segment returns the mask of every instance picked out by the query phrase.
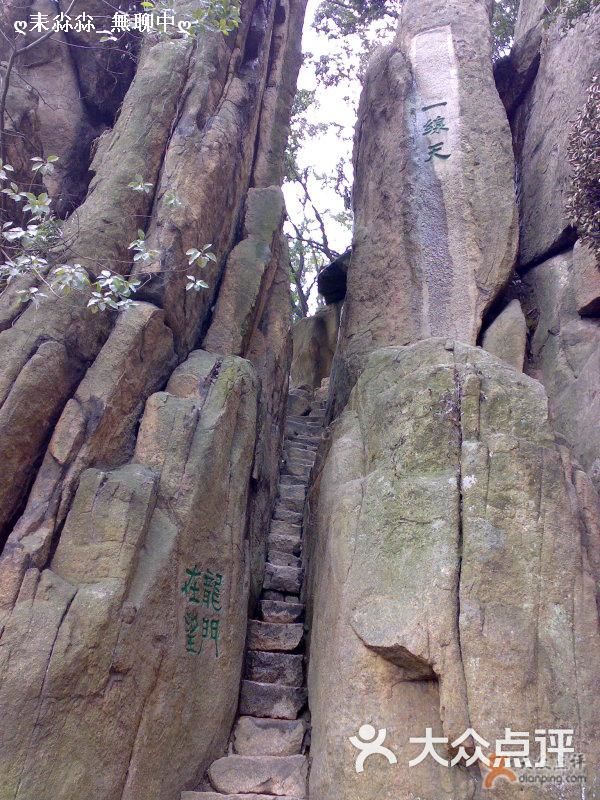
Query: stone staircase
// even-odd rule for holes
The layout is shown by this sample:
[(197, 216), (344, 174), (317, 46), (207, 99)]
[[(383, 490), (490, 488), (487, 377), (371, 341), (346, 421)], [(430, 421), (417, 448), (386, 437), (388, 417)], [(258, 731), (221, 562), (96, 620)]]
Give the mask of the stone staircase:
[(316, 402), (307, 416), (287, 416), (285, 438), (284, 463), (280, 476), (279, 492), (269, 533), (267, 562), (259, 611), (260, 618), (249, 621), (246, 657), (238, 714), (232, 733), (228, 755), (214, 761), (207, 771), (209, 790), (182, 792), (182, 800), (304, 800), (307, 796), (308, 760), (308, 722), (306, 708), (307, 695), (304, 656), (304, 606), (300, 601), (303, 576), (301, 565), (302, 521), (307, 487), (318, 444), (321, 438), (325, 414), (324, 403)]

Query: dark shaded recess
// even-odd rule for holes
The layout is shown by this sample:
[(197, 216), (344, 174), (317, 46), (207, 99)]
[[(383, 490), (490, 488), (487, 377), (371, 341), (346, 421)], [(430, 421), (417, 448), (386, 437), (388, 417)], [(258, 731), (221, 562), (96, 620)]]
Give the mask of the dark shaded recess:
[(346, 295), (347, 281), (347, 272), (352, 251), (350, 247), (340, 256), (322, 269), (319, 273), (317, 280), (318, 291), (324, 298), (327, 305), (343, 301)]
[(60, 219), (65, 219), (79, 207), (86, 197), (93, 174), (90, 170), (93, 146), (99, 132), (85, 121), (81, 126), (76, 147), (72, 149), (64, 161), (68, 164), (68, 172), (65, 176), (61, 196), (54, 199), (53, 210)]
[(259, 2), (254, 10), (251, 22), (245, 43), (244, 54), (242, 64), (246, 65), (258, 60), (261, 54), (268, 24), (270, 3)]
[(277, 25), (283, 24), (286, 20), (286, 11), (284, 7), (279, 3), (276, 7), (274, 19), (274, 23)]
[(526, 94), (532, 86), (538, 70), (540, 61), (540, 49), (542, 37), (542, 25), (540, 24), (527, 32), (513, 47), (510, 54), (498, 60), (494, 66), (494, 76), (497, 90), (504, 105), (509, 119), (523, 100)]
[[(121, 105), (135, 75), (141, 41), (140, 32), (125, 32), (118, 34), (118, 41), (100, 43), (100, 36), (97, 32), (81, 33), (70, 31), (67, 35), (68, 42), (72, 45), (69, 49), (77, 76), (82, 100), (89, 116), (90, 122), (97, 127), (113, 126), (120, 110)], [(87, 0), (86, 11), (93, 16), (95, 20), (100, 20), (96, 27), (110, 28), (113, 15), (119, 11), (132, 13), (142, 11), (141, 5), (125, 0)], [(66, 1), (61, 0), (61, 9)]]
[(495, 320), (505, 309), (513, 299), (518, 299), (521, 303), (523, 298), (521, 277), (515, 273), (511, 278), (504, 290), (499, 294), (483, 315), (482, 322), (477, 339), (477, 346), (482, 346), (482, 342), (486, 331)]

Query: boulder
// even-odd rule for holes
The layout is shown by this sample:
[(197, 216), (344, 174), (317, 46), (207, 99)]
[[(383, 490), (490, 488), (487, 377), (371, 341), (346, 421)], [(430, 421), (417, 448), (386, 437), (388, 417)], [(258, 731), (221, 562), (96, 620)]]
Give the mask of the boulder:
[(408, 0), (404, 4), (397, 36), (393, 44), (377, 51), (369, 63), (360, 102), (354, 149), (355, 183), (353, 193), (355, 220), (346, 296), (332, 378), (335, 415), (342, 407), (370, 352), (385, 345), (403, 345), (432, 336), (444, 336), (475, 345), (483, 316), (508, 280), (516, 257), (518, 225), (515, 195), (512, 143), (506, 114), (495, 87), (491, 63), (489, 10), (483, 0), (424, 1)]
[(288, 413), (297, 416), (302, 416), (308, 414), (311, 408), (311, 392), (307, 389), (309, 388), (300, 387), (289, 390), (287, 406)]
[[(164, 312), (149, 304), (137, 303), (118, 317), (115, 326), (94, 362), (67, 403), (55, 427), (43, 461), (39, 469), (24, 510), (7, 540), (7, 551), (0, 559), (0, 576), (8, 552), (15, 548), (27, 555), (29, 563), (41, 569), (45, 564), (57, 530), (63, 524), (81, 475), (86, 468), (98, 463), (106, 467), (117, 466), (131, 457), (135, 444), (136, 427), (148, 396), (163, 385), (174, 364), (173, 336), (164, 323)], [(60, 396), (55, 385), (53, 397)]]
[(279, 260), (270, 284), (263, 287), (262, 313), (257, 319), (244, 356), (254, 365), (261, 383), (258, 424), (258, 440), (254, 459), (250, 499), (250, 537), (253, 582), (251, 588), (251, 602), (257, 600), (262, 587), (262, 574), (267, 546), (266, 535), (270, 523), (283, 451), (283, 430), (292, 353), (289, 263), (284, 236), (280, 230), (273, 250)]
[[(96, 31), (74, 30), (69, 31), (66, 37), (70, 45), (69, 52), (74, 63), (82, 101), (92, 117), (109, 126), (113, 124), (118, 111), (135, 73), (135, 59), (139, 51), (140, 37), (128, 32), (118, 33), (118, 42), (111, 46), (98, 46), (99, 30), (110, 29), (116, 12), (127, 12), (132, 9), (128, 0), (79, 0), (76, 11), (80, 14), (84, 12), (94, 19)], [(66, 13), (71, 0), (59, 0), (60, 10)]]
[(598, 72), (597, 50), (600, 45), (600, 13), (582, 15), (568, 32), (562, 31), (562, 17), (552, 24), (544, 33), (541, 57), (534, 83), (515, 112), (512, 123), (518, 174), (518, 198), (520, 214), (520, 248), (519, 259), (521, 268), (541, 261), (573, 243), (576, 235), (565, 210), (565, 203), (570, 184), (571, 170), (567, 156), (568, 142), (576, 116), (585, 103), (592, 79)]
[(530, 29), (520, 38), (515, 40), (510, 53), (499, 60), (494, 66), (494, 77), (499, 94), (509, 117), (509, 119), (531, 86), (538, 70), (540, 59), (540, 49), (543, 37), (544, 25), (540, 22)]
[(251, 590), (251, 602), (255, 601), (260, 593), (262, 573), (266, 552), (266, 531), (271, 515), (282, 452), (281, 431), (286, 410), (286, 397), (291, 356), (291, 311), (287, 246), (281, 230), (284, 216), (284, 201), (281, 189), (277, 185), (263, 188), (251, 188), (247, 195), (242, 238), (229, 255), (209, 329), (203, 341), (203, 348), (215, 353), (244, 356), (253, 363), (261, 382), (258, 425), (258, 438), (254, 462), (250, 501), (250, 547), (254, 578)]
[[(10, 304), (13, 314), (1, 315), (0, 345), (3, 355), (0, 367), (0, 459), (3, 464), (2, 495), (0, 499), (0, 543), (23, 504), (50, 435), (68, 399), (105, 342), (114, 324), (114, 316), (107, 314), (92, 315), (87, 307), (90, 292), (75, 290), (67, 296), (50, 295), (37, 307)], [(68, 263), (83, 263), (93, 274), (111, 264), (129, 264), (131, 256), (129, 245), (136, 236), (140, 221), (151, 211), (152, 198), (144, 192), (133, 192), (127, 185), (138, 172), (148, 181), (156, 183), (186, 70), (191, 48), (179, 39), (155, 42), (143, 49), (136, 78), (126, 96), (121, 113), (113, 129), (103, 137), (90, 168), (94, 174), (87, 197), (64, 225), (64, 239), (70, 242)], [(54, 73), (53, 84), (68, 90), (60, 68), (58, 77)], [(57, 102), (71, 110), (67, 99), (61, 98)], [(4, 306), (4, 292), (0, 298), (0, 306)], [(53, 62), (53, 70), (61, 67)]]
[(575, 296), (575, 302), (578, 313), (582, 316), (600, 317), (600, 263), (588, 246), (583, 244), (578, 240), (575, 244), (573, 251), (573, 288)]
[(531, 30), (539, 27), (544, 20), (548, 10), (548, 6), (544, 0), (520, 0), (518, 7), (514, 30), (514, 39), (515, 43), (519, 43)]
[(276, 185), (280, 186), (284, 181), (286, 170), (285, 150), (287, 146), (291, 114), (296, 94), (296, 83), (303, 57), (302, 52), (302, 34), (306, 4), (306, 0), (279, 0), (274, 17), (269, 60), (269, 73), (264, 89), (260, 119), (257, 134), (257, 145), (253, 163), (252, 185), (258, 187)]
[(283, 194), (280, 187), (273, 186), (268, 188), (248, 190), (246, 206), (244, 237), (230, 253), (210, 328), (203, 342), (203, 348), (211, 352), (244, 356), (257, 319), (262, 311), (261, 304), (265, 300), (264, 283), (270, 282), (279, 262), (278, 253), (274, 252), (284, 212)]
[[(17, 69), (33, 91), (35, 98), (32, 107), (37, 118), (42, 149), (32, 155), (41, 156), (57, 155), (59, 159), (53, 172), (43, 177), (44, 186), (53, 200), (53, 210), (63, 218), (85, 198), (89, 177), (90, 152), (92, 141), (102, 133), (104, 127), (101, 122), (89, 114), (80, 92), (79, 76), (72, 57), (72, 49), (67, 46), (68, 38), (66, 33), (58, 33), (20, 56)], [(57, 14), (56, 4), (49, 0), (34, 0), (19, 19), (30, 19), (29, 14), (45, 14), (51, 19)], [(44, 35), (39, 32), (29, 32), (25, 43), (30, 44)], [(22, 37), (18, 37), (18, 46), (23, 46)]]
[(329, 376), (336, 347), (340, 313), (340, 305), (333, 304), (316, 312), (313, 316), (304, 318), (296, 322), (293, 327), (293, 356), (290, 379), (290, 386), (295, 387), (305, 386), (317, 390), (323, 379)]
[[(535, 729), (574, 728), (575, 751), (586, 754), (586, 793), (600, 792), (600, 712), (594, 700), (599, 689), (600, 649), (595, 587), (600, 563), (600, 500), (565, 448), (558, 446), (549, 422), (545, 392), (541, 384), (480, 349), (444, 339), (431, 339), (402, 348), (388, 347), (372, 353), (344, 411), (332, 427), (330, 446), (309, 500), (308, 541), (310, 545), (308, 589), (311, 633), (308, 685), (312, 721), (310, 795), (321, 800), (424, 797), (439, 800), (467, 800), (477, 796), (485, 769), (443, 766), (429, 756), (410, 769), (406, 765), (424, 749), (409, 737), (424, 737), (426, 729), (446, 741), (435, 747), (443, 760), (457, 753), (457, 740), (472, 728), (492, 749), (507, 727), (532, 734)], [(349, 740), (366, 724), (385, 732), (385, 744), (397, 758), (397, 767), (380, 756), (367, 759), (364, 776), (355, 770), (357, 750)], [(553, 796), (546, 788), (519, 784), (519, 796), (529, 800)], [(572, 800), (581, 797), (580, 787), (564, 785), (560, 796)], [(513, 786), (495, 786), (494, 797), (513, 797)]]
[[(267, 255), (264, 247), (255, 242), (240, 243), (239, 236), (256, 152), (261, 110), (261, 99), (270, 66), (270, 40), (274, 24), (275, 4), (267, 6), (254, 2), (248, 7), (239, 45), (244, 48), (244, 36), (258, 44), (250, 69), (231, 70), (238, 51), (217, 30), (205, 32), (199, 39), (184, 37), (194, 49), (194, 57), (189, 53), (185, 86), (177, 98), (180, 104), (177, 115), (171, 118), (172, 127), (159, 178), (155, 185), (155, 203), (146, 238), (148, 249), (159, 254), (149, 261), (136, 263), (133, 273), (146, 275), (143, 298), (165, 309), (167, 323), (173, 331), (177, 353), (185, 354), (192, 349), (210, 321), (227, 257), (236, 244), (242, 244), (231, 270), (239, 277), (244, 264), (251, 262), (255, 269)], [(217, 261), (189, 270), (187, 250), (207, 246), (217, 256)], [(188, 273), (202, 279), (210, 286), (206, 291), (190, 292), (186, 290)], [(227, 293), (227, 305), (243, 300), (235, 288)], [(173, 187), (177, 188), (178, 206), (174, 208), (170, 201)], [(254, 285), (257, 276), (255, 271), (250, 280)], [(178, 0), (185, 8), (189, 0)]]
[(519, 301), (516, 299), (511, 301), (493, 321), (485, 331), (483, 335), (482, 346), (484, 350), (491, 353), (509, 364), (519, 371), (523, 371), (527, 340), (527, 324)]
[(46, 569), (30, 568), (24, 575), (16, 602), (6, 614), (0, 640), (0, 783), (3, 795), (21, 798), (76, 800), (87, 794), (100, 798), (175, 797), (184, 785), (193, 785), (211, 761), (224, 750), (235, 714), (243, 661), (250, 573), (246, 537), (248, 488), (256, 434), (258, 380), (249, 362), (196, 351), (173, 374), (164, 391), (151, 395), (146, 404), (131, 463), (111, 471), (94, 468), (83, 471), (57, 547)]
[(598, 389), (600, 382), (600, 326), (597, 319), (583, 318), (578, 313), (576, 288), (578, 284), (573, 251), (567, 251), (540, 264), (527, 272), (523, 279), (525, 311), (534, 328), (526, 371), (542, 382), (548, 395), (552, 423), (556, 431), (564, 437), (571, 447), (576, 458), (590, 474), (600, 491), (600, 396)]
[(327, 305), (343, 302), (345, 298), (347, 287), (347, 272), (350, 261), (351, 253), (351, 249), (347, 249), (343, 254), (320, 270), (317, 277), (317, 284), (319, 293), (323, 296)]

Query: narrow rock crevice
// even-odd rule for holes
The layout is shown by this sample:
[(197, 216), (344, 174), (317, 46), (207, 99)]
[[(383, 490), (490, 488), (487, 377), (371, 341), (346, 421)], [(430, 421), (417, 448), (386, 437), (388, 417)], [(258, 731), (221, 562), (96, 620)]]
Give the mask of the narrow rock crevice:
[(305, 606), (300, 600), (304, 576), (301, 564), (303, 514), (307, 491), (325, 418), (324, 402), (313, 403), (308, 414), (301, 416), (288, 415), (284, 443), (284, 457), (280, 474), (279, 490), (268, 538), (268, 552), (258, 616), (249, 620), (246, 656), (237, 718), (233, 727), (228, 754), (216, 760), (209, 768), (201, 790), (184, 792), (181, 800), (241, 800), (250, 793), (290, 800), (302, 800), (307, 797), (309, 725), (307, 701), (305, 650)]

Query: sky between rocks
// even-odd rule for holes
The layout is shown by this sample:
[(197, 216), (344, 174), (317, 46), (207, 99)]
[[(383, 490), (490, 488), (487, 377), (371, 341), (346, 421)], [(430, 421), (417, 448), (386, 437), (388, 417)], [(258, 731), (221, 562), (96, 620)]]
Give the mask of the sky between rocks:
[[(310, 165), (322, 173), (333, 173), (340, 157), (344, 157), (348, 163), (347, 175), (351, 179), (351, 161), (354, 127), (361, 86), (358, 80), (351, 83), (347, 82), (335, 87), (319, 87), (317, 91), (317, 106), (309, 112), (309, 121), (316, 123), (333, 121), (343, 126), (344, 130), (342, 137), (334, 129), (307, 142), (298, 156), (301, 168)], [(303, 52), (310, 52), (316, 57), (332, 53), (338, 45), (315, 31), (312, 22), (320, 0), (309, 0), (307, 8), (303, 37)], [(334, 214), (344, 211), (342, 199), (333, 192), (314, 180), (311, 184), (312, 196), (319, 211)], [(327, 227), (331, 247), (341, 253), (350, 245), (351, 233), (328, 216)], [(298, 89), (314, 89), (317, 85), (314, 70), (306, 58), (299, 75)], [(299, 215), (298, 195), (294, 186), (286, 183), (284, 190), (289, 216)], [(316, 290), (311, 295), (309, 304), (312, 312), (316, 309)], [(356, 37), (357, 52), (360, 45)], [(349, 103), (345, 98), (350, 97)]]

